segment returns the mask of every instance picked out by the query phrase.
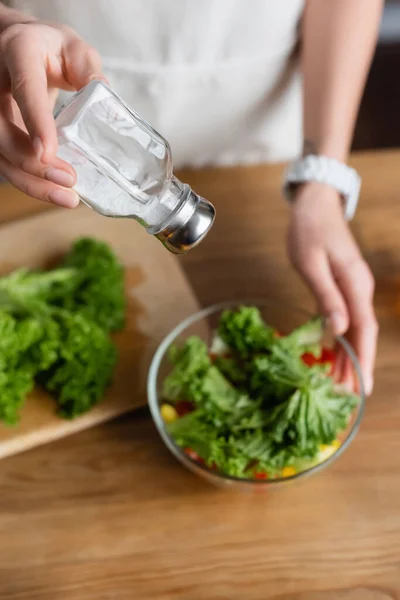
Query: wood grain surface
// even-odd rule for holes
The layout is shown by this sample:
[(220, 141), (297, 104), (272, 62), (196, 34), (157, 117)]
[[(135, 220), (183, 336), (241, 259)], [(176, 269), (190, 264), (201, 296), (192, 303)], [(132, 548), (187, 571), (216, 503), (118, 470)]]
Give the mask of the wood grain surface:
[[(239, 495), (213, 489), (179, 466), (161, 444), (146, 412), (120, 419), (38, 449), (0, 462), (0, 600), (269, 600), (400, 600), (400, 253), (399, 152), (353, 156), (353, 163), (363, 177), (362, 203), (353, 228), (375, 273), (378, 285), (376, 303), (381, 332), (374, 396), (370, 399), (360, 432), (350, 449), (329, 470), (287, 490), (266, 495)], [(271, 295), (300, 304), (310, 302), (308, 294), (287, 265), (283, 242), (288, 211), (279, 197), (281, 166), (212, 170), (184, 175), (197, 191), (216, 203), (219, 219), (207, 241), (182, 261), (202, 303), (234, 297)], [(0, 200), (0, 216), (8, 220), (41, 207), (5, 190)]]

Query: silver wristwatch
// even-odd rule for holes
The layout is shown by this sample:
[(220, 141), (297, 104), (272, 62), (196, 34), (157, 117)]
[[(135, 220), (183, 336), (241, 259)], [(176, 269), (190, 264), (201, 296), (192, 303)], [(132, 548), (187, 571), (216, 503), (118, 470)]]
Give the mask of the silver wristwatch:
[(293, 201), (294, 194), (293, 193), (295, 185), (307, 182), (314, 182), (323, 183), (331, 186), (337, 190), (343, 198), (344, 204), (344, 212), (346, 220), (351, 220), (354, 216), (357, 207), (361, 184), (361, 178), (354, 169), (339, 161), (331, 157), (312, 155), (308, 155), (293, 162), (289, 165), (285, 174), (283, 188), (283, 194), (289, 202)]

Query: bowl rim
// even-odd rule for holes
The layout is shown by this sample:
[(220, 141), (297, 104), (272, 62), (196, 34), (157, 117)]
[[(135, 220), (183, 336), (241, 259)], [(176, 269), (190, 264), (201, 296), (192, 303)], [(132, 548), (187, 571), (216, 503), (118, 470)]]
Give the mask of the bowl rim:
[(147, 380), (147, 392), (149, 408), (153, 421), (160, 436), (164, 443), (173, 455), (184, 463), (188, 463), (197, 470), (222, 482), (239, 483), (245, 485), (272, 485), (289, 483), (318, 472), (324, 469), (331, 464), (345, 452), (352, 442), (357, 434), (365, 412), (366, 399), (364, 383), (360, 365), (352, 345), (342, 336), (335, 336), (335, 340), (344, 348), (351, 361), (358, 380), (360, 402), (357, 415), (345, 439), (336, 450), (336, 451), (320, 463), (316, 464), (305, 470), (286, 477), (278, 477), (271, 479), (248, 479), (227, 475), (211, 469), (206, 465), (196, 462), (187, 455), (181, 447), (177, 445), (167, 431), (158, 402), (157, 382), (158, 372), (163, 359), (174, 340), (189, 327), (199, 321), (223, 310), (236, 307), (247, 306), (254, 306), (258, 308), (281, 305), (289, 306), (291, 311), (304, 315), (305, 319), (321, 316), (318, 312), (313, 313), (282, 300), (255, 299), (224, 301), (205, 307), (181, 321), (163, 338), (154, 355), (149, 368)]

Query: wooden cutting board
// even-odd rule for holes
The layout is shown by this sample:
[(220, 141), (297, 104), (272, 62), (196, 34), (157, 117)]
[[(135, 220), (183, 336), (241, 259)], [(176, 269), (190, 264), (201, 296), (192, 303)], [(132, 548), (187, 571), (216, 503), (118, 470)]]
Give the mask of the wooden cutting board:
[(146, 381), (148, 368), (153, 354), (159, 342), (178, 322), (198, 309), (198, 304), (176, 258), (134, 221), (104, 218), (83, 206), (73, 211), (59, 210), (47, 214), (36, 216), (18, 223), (0, 228), (0, 268), (3, 273), (22, 266), (32, 268), (43, 267), (53, 263), (68, 250), (75, 239), (84, 236), (91, 236), (106, 241), (111, 245), (126, 267), (126, 292), (128, 300), (128, 310), (126, 328), (115, 336), (120, 356), (113, 383), (104, 401), (87, 414), (72, 421), (61, 420), (55, 413), (55, 403), (48, 394), (38, 388), (29, 396), (21, 414), (21, 421), (17, 426), (11, 427), (0, 424), (0, 458), (40, 445), (89, 427), (146, 404)]

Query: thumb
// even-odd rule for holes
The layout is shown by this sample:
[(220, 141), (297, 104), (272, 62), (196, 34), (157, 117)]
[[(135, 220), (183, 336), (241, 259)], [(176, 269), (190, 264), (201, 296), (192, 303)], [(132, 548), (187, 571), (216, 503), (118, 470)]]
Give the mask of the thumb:
[(334, 279), (327, 255), (321, 250), (316, 250), (308, 254), (306, 258), (296, 265), (298, 270), (305, 280), (318, 301), (321, 313), (329, 319), (334, 335), (342, 335), (348, 330), (349, 324), (349, 315), (344, 298)]
[(102, 70), (101, 58), (99, 54), (95, 49), (79, 38), (75, 38), (69, 42), (65, 51), (65, 66), (66, 70), (65, 75), (66, 79), (73, 89), (79, 90), (92, 80), (99, 79), (107, 82)]

